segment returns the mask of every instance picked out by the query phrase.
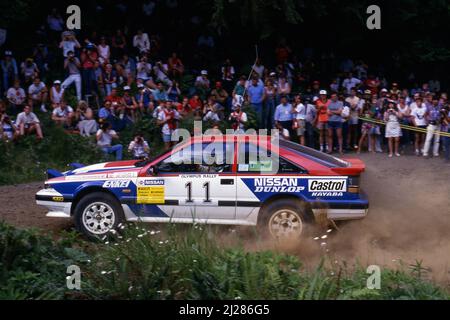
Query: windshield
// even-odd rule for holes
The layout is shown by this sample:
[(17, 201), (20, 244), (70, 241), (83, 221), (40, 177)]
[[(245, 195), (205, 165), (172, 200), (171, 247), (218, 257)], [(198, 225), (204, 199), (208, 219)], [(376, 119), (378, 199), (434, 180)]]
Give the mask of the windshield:
[(308, 147), (302, 146), (298, 144), (289, 141), (283, 140), (279, 141), (280, 146), (296, 153), (300, 153), (300, 155), (307, 156), (314, 158), (327, 163), (331, 166), (336, 167), (341, 167), (343, 168), (351, 166), (349, 163), (343, 160)]

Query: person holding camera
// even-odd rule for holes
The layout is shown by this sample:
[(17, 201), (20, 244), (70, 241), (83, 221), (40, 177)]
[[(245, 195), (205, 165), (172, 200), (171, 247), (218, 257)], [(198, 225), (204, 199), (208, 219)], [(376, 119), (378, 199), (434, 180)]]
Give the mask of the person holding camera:
[(387, 109), (384, 114), (384, 120), (386, 121), (386, 125), (385, 136), (388, 140), (389, 153), (389, 157), (391, 158), (393, 157), (393, 153), (395, 150), (395, 155), (400, 158), (399, 148), (400, 138), (402, 134), (399, 120), (402, 118), (402, 114), (397, 110), (394, 101), (388, 101)]
[(75, 114), (75, 118), (78, 122), (77, 126), (80, 132), (80, 135), (88, 137), (93, 134), (98, 130), (98, 126), (96, 120), (95, 122), (94, 115), (92, 109), (88, 106), (87, 102), (82, 100), (78, 104)]
[(150, 150), (149, 146), (147, 142), (144, 138), (142, 133), (138, 133), (130, 143), (128, 147), (128, 151), (133, 155), (133, 159), (139, 160), (148, 158), (148, 157)]
[(74, 83), (75, 83), (77, 99), (80, 101), (82, 96), (81, 87), (81, 72), (80, 74), (81, 63), (79, 59), (75, 55), (73, 51), (69, 51), (67, 57), (64, 62), (64, 69), (68, 72), (69, 76), (63, 81), (62, 85), (62, 89), (65, 90)]
[(118, 135), (115, 131), (111, 129), (110, 123), (104, 122), (101, 126), (96, 135), (97, 145), (103, 152), (106, 155), (115, 154), (116, 160), (118, 161), (122, 160), (122, 156), (123, 146), (120, 144), (112, 145), (112, 139), (119, 139)]
[(245, 130), (245, 126), (248, 120), (247, 115), (243, 110), (242, 112), (241, 105), (237, 103), (234, 107), (234, 111), (230, 114), (229, 119), (232, 123), (232, 128), (235, 132), (237, 134), (243, 134)]
[(9, 117), (9, 116), (5, 114), (0, 117), (0, 137), (3, 141), (7, 142), (12, 141), (18, 140), (17, 139), (19, 135), (19, 131), (17, 127), (14, 123)]
[(151, 114), (154, 108), (153, 99), (153, 97), (150, 89), (145, 86), (144, 84), (140, 83), (137, 85), (138, 91), (135, 96), (135, 99), (138, 105), (141, 114)]
[(427, 132), (424, 145), (423, 152), (423, 157), (428, 157), (431, 144), (434, 138), (433, 149), (433, 157), (439, 157), (440, 135), (439, 133), (442, 121), (446, 118), (445, 108), (443, 112), (439, 103), (439, 99), (437, 95), (436, 95), (431, 98), (432, 100), (431, 105), (427, 108), (426, 117), (428, 121)]

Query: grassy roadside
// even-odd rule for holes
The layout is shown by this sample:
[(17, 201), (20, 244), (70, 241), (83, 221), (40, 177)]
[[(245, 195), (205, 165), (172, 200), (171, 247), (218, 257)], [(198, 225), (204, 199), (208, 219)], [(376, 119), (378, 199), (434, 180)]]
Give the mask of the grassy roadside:
[[(325, 259), (312, 271), (306, 269), (296, 257), (268, 251), (258, 252), (247, 252), (239, 245), (227, 248), (218, 245), (207, 228), (196, 226), (184, 228), (177, 225), (169, 225), (164, 232), (135, 225), (124, 225), (121, 234), (114, 234), (107, 242), (94, 244), (85, 242), (72, 233), (64, 234), (56, 241), (33, 230), (20, 230), (0, 223), (0, 299), (291, 299), (295, 300), (316, 299), (450, 299), (449, 292), (422, 278), (418, 273), (411, 270), (400, 270), (382, 269), (380, 290), (370, 290), (366, 288), (367, 275), (363, 266), (349, 266), (329, 263)], [(73, 264), (78, 265), (82, 272), (80, 291), (68, 290), (66, 286), (66, 267)]]

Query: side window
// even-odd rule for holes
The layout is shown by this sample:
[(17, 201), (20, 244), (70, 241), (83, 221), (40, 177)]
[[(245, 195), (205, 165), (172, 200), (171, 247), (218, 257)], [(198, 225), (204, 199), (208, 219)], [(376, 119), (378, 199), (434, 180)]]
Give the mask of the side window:
[[(240, 146), (238, 158), (238, 173), (244, 173), (248, 172), (257, 173), (273, 173), (274, 169), (278, 168), (277, 173), (284, 173), (291, 174), (296, 173), (303, 174), (308, 172), (306, 170), (281, 157), (275, 155), (272, 157), (271, 151), (261, 150), (255, 144), (246, 142), (245, 145)], [(260, 157), (260, 153), (262, 153), (263, 157)]]
[(163, 173), (226, 173), (231, 172), (234, 155), (234, 144), (204, 143), (202, 144), (193, 144), (184, 148), (161, 161), (157, 166), (157, 171)]

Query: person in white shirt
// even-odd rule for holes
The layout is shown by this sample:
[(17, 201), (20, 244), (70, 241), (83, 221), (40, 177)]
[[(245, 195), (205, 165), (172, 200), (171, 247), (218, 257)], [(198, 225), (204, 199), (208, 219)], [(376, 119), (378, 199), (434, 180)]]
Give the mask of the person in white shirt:
[(305, 141), (306, 121), (306, 110), (307, 112), (306, 106), (302, 103), (300, 95), (298, 95), (294, 98), (294, 102), (295, 108), (293, 109), (294, 119), (294, 123), (293, 121), (294, 128), (292, 129), (296, 129), (298, 137), (299, 137), (299, 143), (303, 146), (305, 145)]
[(357, 149), (358, 145), (358, 128), (359, 118), (362, 106), (361, 99), (357, 96), (357, 92), (355, 88), (352, 88), (350, 92), (350, 96), (344, 100), (349, 104), (350, 108), (350, 113), (348, 119), (348, 126), (347, 145), (349, 148), (353, 146), (354, 149)]
[(137, 49), (139, 53), (148, 53), (150, 50), (150, 43), (149, 38), (147, 33), (144, 33), (142, 29), (140, 29), (134, 37), (133, 40), (133, 46)]
[(110, 57), (111, 53), (110, 46), (106, 43), (106, 39), (103, 35), (100, 39), (100, 43), (97, 47), (97, 49), (99, 56), (98, 58), (101, 64), (101, 65), (108, 64), (110, 60)]
[(30, 133), (36, 132), (38, 139), (43, 139), (43, 136), (40, 124), (40, 122), (37, 116), (32, 112), (31, 111), (31, 107), (28, 105), (26, 105), (23, 112), (18, 115), (16, 120), (16, 124), (19, 128), (20, 136), (24, 136), (26, 134), (32, 134)]
[(74, 119), (74, 113), (72, 107), (68, 106), (64, 100), (62, 100), (57, 107), (53, 110), (52, 115), (52, 120), (58, 125), (69, 127), (71, 126)]
[[(414, 126), (418, 128), (425, 129), (427, 128), (427, 121), (426, 119), (427, 109), (424, 104), (422, 99), (419, 95), (414, 102), (416, 103), (411, 104), (411, 115), (412, 121)], [(424, 152), (422, 147), (424, 143), (425, 139), (425, 133), (419, 132), (415, 132), (415, 152), (417, 156), (420, 156), (420, 151)], [(415, 104), (415, 108), (413, 110), (413, 104)]]
[(19, 80), (15, 80), (14, 85), (13, 87), (9, 88), (6, 95), (11, 108), (14, 114), (17, 114), (18, 110), (22, 109), (26, 101), (26, 94), (24, 89), (20, 87), (20, 82)]
[(48, 93), (47, 87), (46, 87), (45, 83), (41, 81), (37, 76), (29, 87), (28, 90), (29, 99), (28, 103), (31, 107), (32, 106), (36, 104), (40, 104), (41, 106), (41, 111), (43, 112), (47, 112), (45, 105), (47, 101)]
[(70, 31), (67, 31), (63, 33), (63, 39), (60, 43), (59, 48), (63, 49), (63, 55), (64, 57), (68, 57), (68, 53), (71, 52), (75, 52), (76, 49), (80, 49), (81, 47), (80, 43), (79, 43), (74, 34)]
[(136, 66), (137, 72), (137, 77), (138, 81), (140, 79), (144, 82), (151, 79), (151, 78), (150, 74), (152, 70), (152, 66), (148, 61), (147, 57), (145, 56), (146, 55), (142, 56), (140, 60), (137, 64), (137, 68)]
[(50, 100), (52, 104), (52, 107), (55, 108), (60, 104), (64, 97), (64, 90), (61, 86), (61, 81), (59, 80), (55, 80), (50, 90)]
[(157, 117), (157, 125), (161, 126), (162, 138), (165, 145), (165, 150), (169, 150), (172, 145), (172, 133), (176, 130), (177, 120), (181, 117), (176, 109), (171, 107), (171, 102), (165, 102), (167, 104), (161, 105)]
[(139, 160), (140, 159), (144, 159), (148, 157), (150, 150), (149, 146), (147, 142), (141, 133), (138, 133), (130, 143), (128, 147), (128, 151), (133, 155), (133, 159)]
[(351, 93), (351, 89), (354, 88), (358, 87), (361, 83), (361, 80), (354, 78), (352, 73), (349, 73), (346, 79), (343, 81), (342, 86), (343, 87), (346, 89), (346, 93), (349, 94)]
[(107, 122), (104, 122), (101, 126), (96, 135), (97, 145), (106, 155), (115, 154), (117, 162), (118, 161), (122, 160), (122, 156), (123, 146), (120, 144), (112, 145), (112, 139), (119, 139), (118, 135), (115, 131), (111, 129), (111, 125)]

